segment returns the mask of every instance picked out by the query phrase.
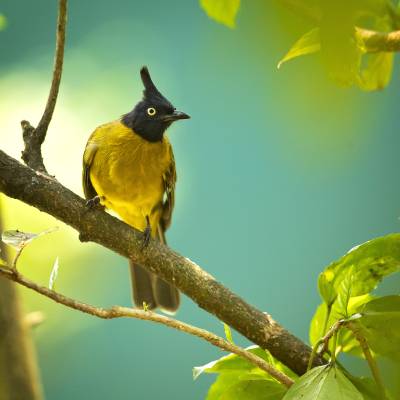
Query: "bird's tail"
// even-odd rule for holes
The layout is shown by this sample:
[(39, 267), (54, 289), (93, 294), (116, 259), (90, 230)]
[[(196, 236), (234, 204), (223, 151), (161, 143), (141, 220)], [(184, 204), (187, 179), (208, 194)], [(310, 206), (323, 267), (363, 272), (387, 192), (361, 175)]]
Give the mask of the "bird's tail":
[[(179, 297), (179, 293), (176, 288), (155, 275), (146, 270), (132, 260), (129, 263), (130, 267), (133, 293), (133, 300), (136, 307), (143, 308), (145, 302), (147, 309), (154, 309), (158, 307), (163, 311), (169, 313), (174, 313), (178, 309), (180, 301)], [(166, 244), (165, 235), (159, 226), (157, 237), (162, 243)]]

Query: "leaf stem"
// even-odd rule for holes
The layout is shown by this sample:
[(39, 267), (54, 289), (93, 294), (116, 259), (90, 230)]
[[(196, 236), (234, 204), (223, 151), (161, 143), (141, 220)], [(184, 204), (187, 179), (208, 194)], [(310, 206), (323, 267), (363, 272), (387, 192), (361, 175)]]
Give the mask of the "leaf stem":
[(333, 345), (332, 347), (331, 362), (333, 365), (336, 361), (336, 351), (337, 343), (338, 333), (338, 329), (336, 329), (333, 335), (332, 341)]
[(322, 332), (322, 337), (325, 336), (327, 329), (328, 323), (330, 316), (332, 308), (332, 304), (327, 304), (327, 312), (325, 316)]
[(371, 353), (368, 343), (366, 339), (362, 334), (360, 330), (355, 322), (351, 322), (347, 324), (348, 329), (350, 329), (360, 344), (373, 376), (381, 395), (382, 400), (387, 400), (386, 392), (382, 378), (376, 361)]
[(322, 339), (321, 339), (313, 346), (312, 350), (308, 363), (307, 368), (307, 372), (311, 369), (316, 355), (318, 350), (318, 348), (322, 342)]
[(11, 269), (15, 271), (17, 270), (17, 264), (18, 260), (20, 257), (24, 249), (24, 246), (18, 248), (14, 258), (12, 262)]

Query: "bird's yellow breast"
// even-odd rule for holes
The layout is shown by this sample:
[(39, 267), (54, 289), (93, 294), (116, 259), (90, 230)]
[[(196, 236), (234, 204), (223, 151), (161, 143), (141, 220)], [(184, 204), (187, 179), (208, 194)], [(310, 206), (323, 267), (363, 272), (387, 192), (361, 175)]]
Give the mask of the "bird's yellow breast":
[(114, 122), (100, 126), (94, 131), (87, 144), (84, 158), (92, 157), (90, 172), (90, 180), (97, 193), (102, 199), (102, 204), (119, 214), (124, 221), (142, 231), (146, 226), (146, 216), (150, 217), (151, 226), (154, 232), (160, 217), (160, 211), (159, 206), (162, 202), (164, 191), (163, 177), (169, 166), (172, 154), (170, 144), (165, 136), (162, 141), (153, 143), (145, 140), (119, 121)]

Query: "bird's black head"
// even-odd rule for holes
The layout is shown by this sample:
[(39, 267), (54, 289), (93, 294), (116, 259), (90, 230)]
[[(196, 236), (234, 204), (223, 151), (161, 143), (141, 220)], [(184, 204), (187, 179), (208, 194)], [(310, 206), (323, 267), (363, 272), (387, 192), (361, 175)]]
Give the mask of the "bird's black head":
[(143, 92), (143, 99), (136, 105), (132, 111), (122, 116), (121, 122), (145, 139), (151, 142), (156, 142), (162, 140), (163, 135), (167, 128), (175, 121), (181, 119), (186, 119), (191, 118), (186, 114), (176, 110), (172, 104), (160, 93), (152, 81), (147, 67), (142, 67), (140, 72), (142, 81), (145, 89)]

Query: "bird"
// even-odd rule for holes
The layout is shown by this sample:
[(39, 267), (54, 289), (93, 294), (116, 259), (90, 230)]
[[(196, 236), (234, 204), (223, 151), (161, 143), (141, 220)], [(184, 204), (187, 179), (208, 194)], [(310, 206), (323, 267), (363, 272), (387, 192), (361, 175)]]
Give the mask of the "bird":
[[(82, 179), (84, 194), (89, 208), (100, 206), (115, 213), (126, 223), (143, 232), (143, 252), (152, 237), (166, 245), (165, 231), (170, 227), (175, 200), (176, 170), (173, 149), (165, 133), (173, 122), (190, 118), (188, 114), (177, 110), (167, 98), (162, 95), (153, 82), (148, 69), (145, 65), (140, 70), (140, 76), (144, 87), (142, 99), (135, 105), (133, 109), (118, 119), (98, 126), (89, 137), (84, 151)], [(179, 291), (172, 285), (148, 271), (131, 259), (129, 261), (134, 305), (139, 308), (152, 310), (158, 308), (167, 313), (175, 313), (179, 307), (180, 299)]]

